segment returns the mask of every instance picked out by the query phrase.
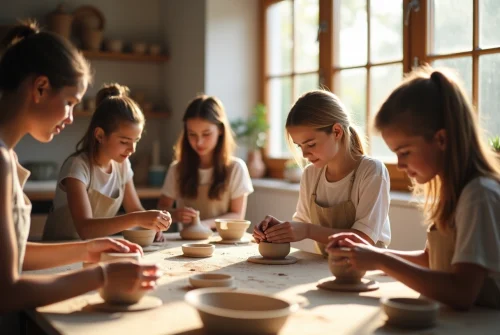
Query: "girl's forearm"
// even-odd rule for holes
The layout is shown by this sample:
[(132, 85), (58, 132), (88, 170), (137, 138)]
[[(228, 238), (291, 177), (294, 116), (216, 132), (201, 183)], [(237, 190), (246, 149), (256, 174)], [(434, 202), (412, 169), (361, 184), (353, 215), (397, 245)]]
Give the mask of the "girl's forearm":
[(363, 233), (358, 230), (352, 229), (340, 229), (325, 227), (318, 225), (310, 223), (301, 223), (307, 225), (308, 225), (308, 231), (307, 236), (311, 239), (323, 244), (328, 244), (329, 242), (328, 237), (334, 234), (346, 232), (351, 232), (357, 234), (372, 244), (374, 244), (370, 237)]
[(87, 252), (85, 242), (81, 241), (75, 241), (77, 242), (57, 243), (36, 243), (28, 242), (27, 244), (25, 256), (23, 264), (23, 270), (36, 270), (60, 266), (83, 261)]
[(107, 236), (118, 233), (124, 230), (138, 225), (135, 214), (137, 212), (134, 212), (110, 218), (96, 218), (88, 219), (84, 220), (78, 224), (77, 229), (80, 238), (85, 239), (89, 239)]

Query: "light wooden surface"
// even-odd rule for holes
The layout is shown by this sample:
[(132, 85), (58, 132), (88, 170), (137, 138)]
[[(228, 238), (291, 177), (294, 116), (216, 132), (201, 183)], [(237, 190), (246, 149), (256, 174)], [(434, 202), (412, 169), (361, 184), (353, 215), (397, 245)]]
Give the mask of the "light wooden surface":
[[(167, 234), (168, 240), (161, 250), (147, 254), (144, 259), (148, 262), (157, 262), (165, 273), (159, 282), (159, 288), (150, 294), (162, 299), (164, 305), (154, 310), (131, 313), (116, 313), (110, 314), (92, 311), (91, 305), (101, 301), (97, 294), (93, 292), (27, 313), (50, 334), (86, 335), (93, 334), (142, 334), (164, 335), (169, 334), (204, 334), (203, 326), (195, 309), (184, 302), (184, 295), (189, 289), (188, 279), (190, 275), (205, 272), (215, 271), (234, 275), (239, 289), (250, 289), (299, 302), (302, 308), (288, 319), (280, 334), (407, 334), (498, 334), (500, 323), (500, 311), (475, 308), (466, 313), (453, 311), (442, 307), (437, 327), (419, 331), (406, 331), (389, 327), (385, 323), (385, 316), (378, 305), (381, 296), (400, 297), (418, 297), (417, 293), (399, 282), (378, 272), (369, 272), (366, 277), (377, 280), (380, 284), (380, 289), (372, 292), (354, 293), (333, 292), (318, 289), (316, 285), (317, 281), (330, 275), (326, 262), (321, 256), (293, 250), (291, 254), (300, 260), (294, 265), (275, 266), (254, 264), (246, 261), (249, 256), (258, 254), (257, 245), (253, 244), (237, 246), (217, 244), (213, 257), (201, 259), (182, 257), (181, 244), (186, 242), (180, 240), (177, 233)], [(79, 267), (79, 264), (61, 268), (57, 270)]]

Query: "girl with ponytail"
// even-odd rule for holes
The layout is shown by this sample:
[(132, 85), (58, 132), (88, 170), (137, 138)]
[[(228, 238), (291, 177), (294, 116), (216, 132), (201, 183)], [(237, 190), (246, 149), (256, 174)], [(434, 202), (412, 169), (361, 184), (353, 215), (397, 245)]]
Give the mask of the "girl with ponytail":
[[(132, 179), (133, 173), (128, 157), (134, 153), (143, 130), (145, 119), (140, 107), (128, 96), (129, 88), (116, 84), (103, 86), (96, 96), (96, 110), (93, 115), (86, 133), (78, 143), (76, 152), (65, 161), (59, 175), (55, 197), (53, 203), (53, 210), (49, 215), (44, 229), (43, 240), (52, 240), (85, 239), (111, 235), (133, 227), (140, 227), (157, 231), (156, 240), (163, 241), (162, 231), (167, 230), (171, 223), (171, 217), (167, 211), (153, 210), (145, 211), (140, 202)], [(122, 204), (127, 214), (115, 216)]]
[[(366, 270), (380, 269), (427, 297), (460, 309), (466, 309), (475, 304), (500, 309), (500, 165), (497, 157), (484, 141), (475, 111), (459, 82), (450, 74), (426, 66), (411, 73), (401, 85), (389, 96), (380, 109), (375, 119), (375, 125), (389, 147), (398, 157), (398, 168), (407, 172), (414, 183), (416, 193), (423, 193), (425, 198), (423, 209), (428, 223), (426, 246), (424, 250), (406, 252), (374, 249), (364, 239), (352, 234), (340, 234), (333, 236), (328, 249), (329, 253), (349, 259), (353, 267)], [(350, 247), (351, 251), (339, 250), (337, 246)]]
[(316, 251), (326, 254), (324, 249), (330, 235), (341, 232), (355, 232), (374, 245), (385, 247), (390, 243), (391, 234), (388, 213), (390, 201), (389, 191), (390, 183), (388, 172), (384, 164), (377, 160), (366, 156), (362, 140), (351, 121), (345, 107), (336, 95), (327, 91), (319, 90), (309, 92), (300, 97), (289, 112), (286, 123), (286, 132), (289, 145), (296, 158), (298, 148), (302, 151), (302, 156), (311, 163), (305, 169), (301, 180), (298, 204), (291, 222), (283, 222), (269, 215), (254, 228), (254, 237), (257, 242), (264, 241), (280, 243), (298, 241), (308, 238), (316, 241)]

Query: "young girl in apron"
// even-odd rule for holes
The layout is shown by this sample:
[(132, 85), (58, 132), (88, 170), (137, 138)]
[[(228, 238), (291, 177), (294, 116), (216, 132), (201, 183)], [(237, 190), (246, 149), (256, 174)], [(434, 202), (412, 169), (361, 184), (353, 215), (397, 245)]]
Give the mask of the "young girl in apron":
[[(96, 95), (96, 108), (86, 133), (77, 146), (77, 151), (64, 162), (59, 175), (55, 197), (53, 203), (53, 210), (48, 216), (43, 235), (44, 240), (60, 240), (85, 239), (111, 235), (132, 227), (138, 226), (158, 231), (156, 240), (163, 240), (162, 231), (168, 229), (171, 222), (170, 214), (166, 211), (154, 210), (145, 211), (140, 202), (132, 179), (133, 174), (128, 157), (135, 152), (137, 142), (140, 140), (145, 121), (144, 116), (138, 105), (128, 95), (128, 87), (112, 84), (103, 87)], [(115, 216), (122, 204), (127, 214)]]
[[(248, 195), (254, 191), (245, 161), (232, 156), (235, 147), (232, 132), (223, 106), (220, 100), (215, 97), (203, 95), (194, 99), (189, 105), (183, 117), (184, 126), (175, 149), (176, 159), (170, 167), (162, 189), (162, 195), (159, 202), (159, 207), (170, 211), (173, 221), (185, 224), (190, 224), (196, 216), (196, 209), (200, 212), (201, 223), (211, 228), (215, 227), (214, 219), (219, 218), (226, 218), (243, 219), (245, 215)], [(176, 206), (173, 210), (174, 201)]]
[[(500, 166), (498, 158), (484, 142), (478, 123), (477, 114), (464, 91), (453, 77), (426, 67), (413, 72), (387, 99), (376, 116), (375, 122), (389, 148), (398, 155), (398, 167), (406, 172), (420, 188), (424, 187), (425, 201), (424, 211), (429, 222), (426, 247), (423, 251), (401, 252), (390, 250), (382, 251), (372, 248), (359, 236), (342, 234), (333, 236), (328, 250), (332, 255), (348, 257), (344, 260), (360, 270), (380, 269), (427, 297), (463, 310), (474, 304), (500, 309)], [(357, 247), (347, 251), (340, 251), (337, 246)]]
[(97, 289), (106, 284), (120, 287), (126, 290), (141, 284), (145, 288), (152, 288), (158, 276), (156, 266), (134, 264), (130, 262), (106, 263), (58, 275), (24, 275), (21, 270), (35, 270), (65, 265), (78, 262), (98, 262), (103, 251), (130, 252), (143, 252), (138, 245), (125, 241), (101, 239), (69, 243), (45, 244), (27, 242), (30, 226), (31, 203), (22, 191), (29, 174), (19, 163), (13, 148), (27, 133), (40, 142), (48, 142), (67, 125), (73, 123), (72, 107), (80, 101), (86, 90), (90, 75), (88, 64), (80, 53), (65, 39), (51, 33), (40, 32), (35, 24), (26, 23), (12, 28), (7, 34), (0, 66), (0, 211), (0, 288), (2, 298), (0, 302), (0, 329), (2, 334), (17, 334), (21, 330), (16, 311), (55, 303)]
[(301, 179), (298, 204), (291, 222), (284, 222), (268, 215), (262, 222), (254, 227), (254, 237), (257, 242), (264, 241), (279, 243), (300, 241), (306, 239), (314, 239), (317, 251), (326, 254), (324, 249), (330, 235), (340, 232), (355, 232), (377, 246), (384, 247), (389, 244), (391, 235), (388, 214), (390, 200), (388, 171), (383, 163), (375, 159), (365, 156), (362, 142), (351, 122), (345, 108), (337, 96), (329, 92), (320, 90), (307, 93), (298, 99), (287, 116), (286, 130), (291, 149), (297, 157), (296, 148), (300, 148), (303, 156), (310, 164), (305, 169)]

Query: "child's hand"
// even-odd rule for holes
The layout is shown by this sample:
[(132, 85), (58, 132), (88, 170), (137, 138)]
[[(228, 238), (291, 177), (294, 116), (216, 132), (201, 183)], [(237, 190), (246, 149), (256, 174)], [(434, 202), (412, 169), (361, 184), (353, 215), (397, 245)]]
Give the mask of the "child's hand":
[(126, 291), (132, 291), (140, 288), (141, 289), (150, 290), (155, 288), (157, 280), (162, 276), (162, 273), (157, 265), (149, 265), (141, 264), (131, 261), (112, 261), (110, 262), (101, 263), (103, 268), (106, 286), (111, 286), (115, 289)]
[(258, 225), (254, 226), (253, 236), (257, 243), (259, 243), (266, 240), (266, 237), (264, 233), (269, 227), (283, 223), (283, 222), (277, 219), (272, 216), (268, 215), (269, 216), (266, 216), (264, 220), (259, 223)]
[(170, 213), (168, 211), (160, 210), (148, 210), (146, 211), (138, 212), (134, 213), (136, 217), (135, 218), (138, 226), (148, 229), (153, 230), (157, 232), (166, 230), (171, 226), (172, 220)]
[(362, 238), (358, 235), (354, 233), (337, 233), (339, 234), (334, 234), (328, 237), (329, 241), (328, 245), (326, 247), (327, 249), (331, 247), (333, 248), (337, 247), (341, 247), (345, 246), (348, 247), (351, 245), (347, 240), (350, 240), (351, 243), (354, 242), (354, 243), (363, 244), (370, 246), (372, 245), (367, 241)]
[(336, 260), (330, 260), (338, 265), (343, 265), (347, 264), (356, 269), (365, 271), (379, 269), (381, 260), (381, 256), (383, 256), (382, 249), (373, 246), (365, 240), (353, 233), (338, 233), (340, 234), (335, 234), (329, 237), (330, 241), (325, 250), (330, 255), (336, 258)]
[(85, 250), (82, 261), (86, 262), (95, 263), (100, 261), (101, 253), (106, 252), (136, 253), (140, 253), (142, 257), (143, 253), (142, 248), (138, 245), (129, 241), (121, 239), (101, 238), (89, 240), (84, 242)]
[(193, 222), (193, 221), (197, 216), (197, 211), (194, 209), (190, 207), (183, 207), (175, 210), (173, 214), (174, 216), (174, 221), (176, 222), (180, 222), (184, 224), (189, 224)]
[(166, 239), (164, 235), (163, 236), (163, 232), (160, 231), (156, 233), (154, 240), (156, 242), (162, 242), (166, 241)]
[(274, 225), (265, 230), (264, 234), (267, 241), (277, 243), (282, 243), (299, 241), (304, 239), (308, 237), (308, 227), (306, 223), (296, 222), (289, 222), (287, 221), (280, 224)]

